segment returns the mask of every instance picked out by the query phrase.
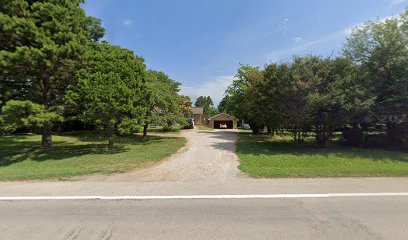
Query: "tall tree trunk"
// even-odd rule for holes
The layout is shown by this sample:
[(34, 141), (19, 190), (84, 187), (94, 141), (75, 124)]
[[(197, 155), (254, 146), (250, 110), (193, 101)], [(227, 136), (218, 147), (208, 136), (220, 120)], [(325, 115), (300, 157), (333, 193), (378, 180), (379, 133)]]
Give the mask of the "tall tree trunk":
[(147, 139), (148, 129), (149, 124), (147, 123), (146, 123), (143, 128), (143, 135), (142, 140), (146, 140)]
[(304, 142), (302, 142), (301, 132), (299, 130), (297, 134), (298, 135), (297, 138), (297, 144), (300, 145)]
[(146, 120), (145, 124), (143, 128), (143, 133), (142, 140), (146, 140), (147, 138), (149, 123), (150, 119), (152, 115), (152, 111), (154, 110), (154, 106), (153, 106), (149, 108), (146, 113)]
[(298, 130), (294, 129), (292, 135), (293, 133), (293, 138), (295, 143), (298, 144), (298, 137), (297, 139), (298, 136), (297, 131)]
[(112, 149), (114, 145), (115, 135), (116, 137), (115, 132), (115, 123), (110, 123), (108, 127), (108, 132), (109, 136), (108, 141), (108, 148), (111, 149)]
[(113, 149), (114, 143), (114, 137), (112, 134), (109, 138), (108, 143), (108, 147), (109, 149)]
[(329, 130), (325, 124), (321, 124), (323, 125), (316, 125), (317, 132), (316, 133), (316, 140), (319, 146), (323, 147), (327, 146), (327, 144), (329, 140), (329, 134), (330, 136)]
[(45, 123), (43, 127), (42, 128), (42, 148), (44, 149), (48, 149), (53, 147), (52, 138), (52, 123)]
[[(49, 97), (50, 93), (50, 86), (48, 76), (45, 72), (43, 78), (40, 82), (40, 87), (42, 91), (42, 98), (45, 111), (49, 110), (50, 101)], [(47, 149), (51, 148), (53, 147), (52, 138), (52, 130), (53, 124), (50, 122), (46, 122), (42, 128), (42, 148)]]

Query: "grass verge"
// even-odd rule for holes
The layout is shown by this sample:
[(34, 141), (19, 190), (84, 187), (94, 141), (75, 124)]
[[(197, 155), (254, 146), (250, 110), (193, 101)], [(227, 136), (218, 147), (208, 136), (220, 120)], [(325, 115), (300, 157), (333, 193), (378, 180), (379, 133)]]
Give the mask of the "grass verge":
[(240, 169), (251, 176), (262, 178), (295, 177), (335, 177), (402, 176), (408, 176), (408, 153), (388, 151), (384, 150), (354, 148), (338, 146), (334, 146), (326, 148), (320, 148), (309, 142), (302, 146), (297, 146), (291, 142), (290, 137), (275, 137), (271, 138), (257, 137), (245, 132), (241, 132), (240, 137), (237, 143), (237, 153), (241, 162)]
[(138, 137), (134, 136), (124, 137), (117, 137), (115, 144), (114, 149), (110, 150), (106, 148), (106, 139), (94, 133), (87, 132), (85, 133), (72, 133), (61, 136), (53, 136), (54, 148), (50, 150), (42, 150), (40, 147), (40, 135), (27, 135), (5, 136), (0, 136), (0, 180), (25, 180), (59, 178), (65, 178), (89, 174), (104, 174), (121, 173), (145, 166), (169, 157), (184, 145), (186, 141), (184, 138), (150, 136), (148, 141), (143, 141)]

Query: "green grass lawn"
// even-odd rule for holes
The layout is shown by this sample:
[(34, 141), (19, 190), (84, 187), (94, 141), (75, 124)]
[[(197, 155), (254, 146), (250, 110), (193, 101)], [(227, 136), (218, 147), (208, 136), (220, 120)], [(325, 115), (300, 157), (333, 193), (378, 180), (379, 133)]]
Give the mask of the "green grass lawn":
[(148, 141), (142, 141), (138, 136), (124, 137), (118, 137), (112, 150), (107, 149), (107, 143), (106, 139), (93, 133), (88, 132), (86, 133), (72, 133), (61, 136), (53, 136), (54, 148), (50, 150), (42, 150), (40, 147), (40, 135), (28, 135), (0, 136), (0, 180), (22, 180), (56, 178), (65, 178), (89, 174), (108, 174), (124, 172), (128, 171), (154, 163), (164, 159), (174, 153), (184, 145), (186, 141), (184, 138), (150, 136)]
[(237, 153), (241, 162), (240, 169), (251, 176), (271, 178), (278, 177), (341, 177), (364, 176), (408, 176), (408, 153), (390, 151), (373, 149), (365, 149), (336, 146), (325, 148), (320, 148), (310, 143), (310, 142), (303, 146), (297, 146), (291, 142), (289, 137), (276, 137), (272, 138), (256, 137), (246, 132), (241, 132), (240, 137), (237, 143)]

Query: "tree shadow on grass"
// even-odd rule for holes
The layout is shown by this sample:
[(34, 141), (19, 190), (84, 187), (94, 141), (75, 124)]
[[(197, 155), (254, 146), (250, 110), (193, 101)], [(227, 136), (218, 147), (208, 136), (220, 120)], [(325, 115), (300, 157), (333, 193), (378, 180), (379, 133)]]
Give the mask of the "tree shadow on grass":
[(2, 147), (8, 149), (0, 154), (0, 167), (4, 167), (24, 161), (29, 160), (38, 162), (63, 160), (69, 158), (80, 157), (86, 155), (106, 155), (106, 156), (120, 153), (128, 151), (125, 146), (116, 146), (112, 149), (108, 149), (106, 145), (96, 144), (87, 144), (81, 145), (60, 141), (55, 141), (52, 149), (45, 150), (38, 146), (38, 141), (27, 141), (23, 143), (26, 145), (31, 144), (31, 147), (27, 146), (19, 146), (18, 143), (12, 142), (13, 143)]
[(315, 157), (322, 158), (329, 158), (334, 157), (350, 159), (360, 159), (362, 158), (374, 161), (385, 161), (404, 162), (408, 163), (408, 154), (406, 153), (375, 149), (354, 148), (350, 147), (336, 145), (323, 148), (311, 143), (306, 143), (303, 145), (297, 145), (290, 141), (274, 141), (264, 137), (250, 136), (250, 134), (246, 134), (241, 137), (239, 143), (238, 141), (237, 153), (242, 154), (248, 154), (256, 156), (263, 155), (269, 156), (280, 155), (306, 156), (311, 158)]
[(107, 156), (127, 152), (131, 146), (156, 144), (165, 141), (165, 139), (174, 139), (171, 137), (166, 137), (150, 136), (148, 140), (143, 141), (136, 136), (117, 137), (113, 149), (107, 149), (107, 139), (92, 133), (84, 134), (71, 133), (62, 135), (69, 138), (74, 141), (69, 141), (53, 140), (54, 148), (46, 150), (41, 149), (40, 141), (36, 140), (31, 140), (34, 136), (26, 135), (11, 136), (5, 137), (0, 137), (0, 167), (6, 167), (27, 160), (39, 162), (48, 161), (56, 161), (88, 155), (100, 156), (99, 155)]
[[(142, 140), (142, 136), (140, 135), (134, 135), (116, 136), (114, 140), (115, 144), (120, 144), (143, 145), (147, 145), (165, 141), (165, 140), (172, 139), (176, 139), (176, 137), (166, 136), (159, 136), (152, 134), (154, 135), (148, 135), (147, 139), (146, 140)], [(62, 136), (71, 137), (77, 139), (78, 141), (85, 142), (94, 143), (107, 144), (108, 138), (106, 135), (102, 134), (98, 134), (94, 132), (69, 132), (71, 133), (66, 133), (60, 136)]]

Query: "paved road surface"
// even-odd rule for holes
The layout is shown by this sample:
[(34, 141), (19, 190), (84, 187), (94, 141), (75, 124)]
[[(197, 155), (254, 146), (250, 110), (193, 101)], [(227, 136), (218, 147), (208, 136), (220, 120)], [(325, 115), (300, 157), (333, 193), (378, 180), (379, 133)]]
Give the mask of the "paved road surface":
[(205, 239), (305, 239), (316, 240), (320, 239), (341, 240), (363, 239), (372, 240), (382, 239), (399, 240), (406, 240), (408, 235), (408, 198), (401, 197), (380, 198), (313, 199), (259, 200), (207, 200), (145, 201), (90, 201), (76, 202), (72, 201), (60, 202), (8, 202), (0, 204), (0, 240), (28, 240), (41, 239), (64, 240), (68, 239), (87, 240), (118, 239), (122, 240), (139, 239), (174, 239), (178, 240)]
[[(43, 201), (0, 201), (0, 240), (77, 239), (246, 239), (408, 239), (408, 196), (394, 196), (388, 197), (295, 198), (279, 199), (236, 199), (112, 201), (55, 200)], [(361, 193), (408, 192), (408, 178), (284, 179), (252, 179), (239, 172), (234, 142), (237, 137), (235, 133), (230, 131), (203, 132), (199, 131), (187, 131), (182, 134), (189, 140), (187, 147), (174, 157), (152, 168), (114, 176), (95, 176), (65, 181), (7, 182), (0, 183), (0, 197), (25, 196), (96, 196), (209, 195), (242, 194)]]

